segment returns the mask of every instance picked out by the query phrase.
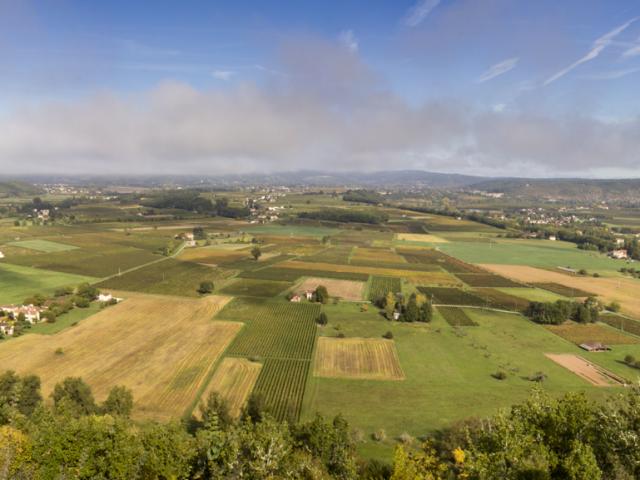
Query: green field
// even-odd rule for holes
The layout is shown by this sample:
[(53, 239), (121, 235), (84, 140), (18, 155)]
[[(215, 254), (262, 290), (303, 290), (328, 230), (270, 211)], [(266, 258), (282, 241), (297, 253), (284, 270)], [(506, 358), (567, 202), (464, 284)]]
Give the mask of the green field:
[(85, 276), (81, 276), (38, 269), (4, 263), (0, 263), (0, 304), (8, 304), (21, 302), (25, 298), (36, 293), (48, 294), (52, 294), (56, 288), (64, 286), (74, 286), (86, 282), (92, 282), (94, 278)]
[(491, 264), (517, 264), (543, 268), (570, 267), (576, 269), (585, 269), (590, 272), (615, 272), (624, 264), (599, 253), (580, 250), (573, 244), (559, 241), (555, 242), (542, 240), (511, 240), (497, 239), (491, 243), (481, 242), (452, 242), (438, 245), (439, 250), (470, 263)]
[(102, 289), (110, 289), (136, 291), (146, 293), (186, 296), (195, 297), (199, 295), (197, 291), (202, 281), (209, 281), (216, 282), (220, 277), (220, 271), (213, 268), (190, 262), (179, 261), (172, 258), (168, 258), (152, 264), (109, 279), (99, 283), (98, 287)]
[[(437, 312), (431, 325), (389, 322), (372, 312), (360, 313), (355, 307), (348, 311), (344, 305), (325, 307), (329, 320), (329, 327), (339, 322), (340, 331), (348, 337), (379, 337), (389, 330), (393, 332), (395, 342), (406, 377), (405, 381), (370, 381), (312, 377), (307, 388), (303, 417), (309, 418), (317, 411), (327, 415), (343, 414), (354, 426), (364, 432), (367, 440), (358, 447), (366, 455), (390, 456), (396, 437), (404, 432), (418, 436), (471, 416), (483, 416), (495, 413), (497, 409), (524, 400), (536, 384), (524, 378), (539, 370), (549, 375), (542, 387), (554, 395), (572, 391), (588, 391), (593, 398), (600, 398), (611, 390), (594, 387), (570, 372), (544, 357), (544, 352), (564, 352), (584, 354), (582, 350), (518, 315), (470, 309), (465, 311), (478, 327), (451, 328)], [(388, 440), (381, 444), (371, 440), (370, 435), (381, 427), (387, 432)], [(490, 375), (500, 369), (508, 371), (508, 378), (502, 382)], [(625, 346), (626, 350), (640, 351), (640, 346)], [(617, 371), (628, 369), (625, 365), (617, 365)], [(601, 364), (598, 353), (594, 360)], [(330, 327), (325, 334), (334, 334)]]
[(26, 240), (11, 242), (8, 244), (10, 245), (46, 253), (58, 252), (72, 250), (79, 248), (72, 245), (67, 245), (60, 243), (47, 240), (36, 239), (34, 240)]
[(368, 293), (368, 297), (370, 301), (375, 302), (385, 297), (388, 292), (397, 293), (401, 292), (402, 290), (401, 280), (396, 277), (388, 277), (372, 276)]
[(267, 297), (274, 297), (282, 293), (293, 285), (293, 284), (289, 282), (251, 279), (242, 278), (234, 281), (220, 290), (220, 293), (227, 295), (240, 296)]

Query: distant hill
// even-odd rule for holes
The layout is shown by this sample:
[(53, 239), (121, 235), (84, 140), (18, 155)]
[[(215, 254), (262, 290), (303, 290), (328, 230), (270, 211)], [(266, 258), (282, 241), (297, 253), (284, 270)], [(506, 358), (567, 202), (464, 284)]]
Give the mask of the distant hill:
[(580, 200), (603, 201), (638, 200), (640, 196), (640, 179), (577, 179), (573, 178), (561, 179), (537, 179), (515, 178), (502, 178), (481, 181), (466, 187), (468, 188), (490, 192), (502, 192), (509, 196), (528, 198), (554, 198), (560, 200)]
[(42, 193), (41, 189), (33, 185), (26, 182), (18, 181), (0, 181), (0, 197), (28, 196), (33, 195), (37, 195)]

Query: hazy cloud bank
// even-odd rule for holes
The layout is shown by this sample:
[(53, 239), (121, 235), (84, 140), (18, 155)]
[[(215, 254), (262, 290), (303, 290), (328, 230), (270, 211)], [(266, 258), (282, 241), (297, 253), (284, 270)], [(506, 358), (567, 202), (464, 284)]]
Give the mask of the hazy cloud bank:
[[(640, 120), (636, 118), (615, 123), (572, 115), (552, 118), (537, 114), (507, 110), (483, 111), (473, 106), (450, 101), (433, 102), (418, 106), (408, 105), (387, 86), (384, 78), (361, 61), (353, 42), (327, 42), (311, 39), (286, 45), (276, 68), (280, 73), (267, 84), (239, 83), (223, 89), (197, 90), (188, 85), (168, 80), (142, 95), (133, 97), (106, 92), (81, 100), (17, 108), (0, 116), (0, 166), (4, 173), (76, 172), (81, 173), (224, 173), (317, 168), (351, 170), (418, 168), (453, 172), (513, 175), (587, 174), (603, 167), (633, 173), (640, 165)], [(515, 59), (508, 65), (494, 66), (490, 78), (515, 66)]]

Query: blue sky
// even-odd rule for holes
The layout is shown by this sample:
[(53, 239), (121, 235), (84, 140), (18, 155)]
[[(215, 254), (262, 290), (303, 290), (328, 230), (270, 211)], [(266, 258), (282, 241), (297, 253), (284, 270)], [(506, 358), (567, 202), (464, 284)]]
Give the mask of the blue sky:
[(215, 2), (211, 1), (59, 1), (0, 0), (0, 167), (9, 172), (101, 170), (106, 173), (119, 173), (125, 164), (133, 173), (188, 171), (214, 174), (235, 171), (265, 171), (307, 168), (317, 163), (336, 169), (416, 168), (493, 175), (567, 176), (636, 176), (640, 161), (640, 7), (638, 1), (564, 1), (448, 0), (308, 2), (280, 1)]

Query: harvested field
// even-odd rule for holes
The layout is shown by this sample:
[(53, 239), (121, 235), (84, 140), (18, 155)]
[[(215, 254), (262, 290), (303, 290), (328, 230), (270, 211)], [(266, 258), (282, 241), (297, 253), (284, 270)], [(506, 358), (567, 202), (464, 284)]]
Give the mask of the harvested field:
[(590, 343), (597, 342), (609, 345), (636, 344), (640, 343), (640, 339), (625, 334), (606, 326), (595, 324), (581, 324), (573, 322), (568, 322), (561, 325), (546, 325), (544, 328), (577, 345), (585, 343)]
[(455, 273), (455, 276), (468, 285), (474, 287), (524, 287), (522, 283), (517, 283), (507, 278), (497, 275), (489, 273), (469, 273), (467, 274), (463, 273)]
[(394, 342), (390, 340), (363, 338), (345, 338), (319, 337), (314, 364), (314, 375), (321, 377), (346, 378), (376, 380), (401, 380), (405, 378), (401, 367)]
[(299, 285), (295, 288), (295, 292), (303, 293), (307, 291), (314, 291), (320, 284), (326, 287), (328, 292), (331, 297), (339, 297), (348, 301), (360, 301), (363, 299), (364, 283), (353, 281), (313, 277), (306, 279)]
[(382, 248), (378, 248), (356, 247), (351, 257), (351, 261), (373, 262), (399, 264), (406, 263), (406, 260), (401, 256), (389, 249)]
[(472, 320), (466, 313), (462, 308), (456, 307), (448, 307), (440, 306), (436, 308), (438, 311), (448, 324), (452, 326), (477, 326), (477, 323)]
[(397, 236), (398, 240), (405, 241), (413, 242), (436, 243), (448, 243), (448, 240), (438, 236), (430, 234), (420, 233), (398, 233)]
[(617, 278), (605, 277), (596, 278), (584, 276), (575, 276), (527, 266), (519, 265), (486, 264), (484, 267), (501, 275), (526, 283), (555, 283), (586, 292), (591, 292), (599, 297), (605, 303), (616, 301), (622, 305), (622, 312), (632, 317), (640, 318), (640, 297), (637, 293), (640, 289), (640, 280), (629, 278), (615, 277)]
[(179, 258), (182, 260), (211, 265), (218, 265), (232, 262), (248, 258), (251, 254), (247, 251), (242, 250), (212, 247), (205, 247), (201, 248), (192, 248), (186, 249), (180, 254)]
[(238, 296), (269, 297), (274, 297), (282, 293), (286, 290), (291, 287), (292, 284), (288, 282), (240, 278), (229, 284), (220, 290), (220, 292), (227, 295)]
[(373, 276), (371, 280), (368, 296), (370, 301), (376, 302), (385, 297), (388, 292), (396, 293), (402, 291), (401, 279), (394, 277), (389, 277)]
[(262, 367), (261, 363), (255, 362), (242, 358), (226, 357), (217, 368), (214, 375), (202, 396), (202, 401), (206, 402), (211, 392), (217, 392), (227, 403), (230, 409), (230, 413), (234, 418), (238, 418), (248, 398), (252, 391), (260, 373)]
[(599, 320), (614, 328), (630, 333), (634, 335), (640, 336), (640, 321), (635, 320), (624, 317), (620, 315), (612, 314), (607, 313), (600, 315)]
[(531, 285), (535, 287), (543, 289), (569, 298), (576, 297), (583, 297), (594, 296), (594, 294), (586, 291), (575, 288), (569, 287), (561, 284), (550, 282), (541, 282), (539, 283), (532, 283)]
[(609, 371), (601, 367), (590, 362), (581, 356), (570, 354), (551, 354), (547, 353), (546, 357), (572, 372), (585, 380), (595, 386), (607, 387), (608, 386), (619, 386), (627, 383), (624, 379)]
[(429, 287), (421, 286), (416, 288), (422, 293), (426, 294), (428, 298), (432, 299), (433, 303), (439, 304), (452, 305), (477, 306), (484, 306), (486, 302), (481, 298), (469, 292), (457, 288), (435, 287)]
[[(37, 374), (42, 380), (42, 389), (45, 399), (50, 394), (55, 384), (70, 376), (80, 376), (91, 386), (98, 402), (104, 400), (112, 386), (123, 385), (132, 390), (134, 398), (134, 416), (158, 419), (176, 418), (183, 414), (194, 400), (213, 365), (242, 327), (242, 323), (212, 321), (212, 317), (229, 301), (229, 297), (211, 296), (200, 300), (151, 295), (131, 294), (125, 301), (103, 310), (73, 327), (54, 335), (43, 336), (35, 334), (25, 335), (0, 345), (0, 364), (21, 374)], [(187, 333), (190, 340), (184, 341)], [(55, 353), (58, 348), (63, 354)]]

